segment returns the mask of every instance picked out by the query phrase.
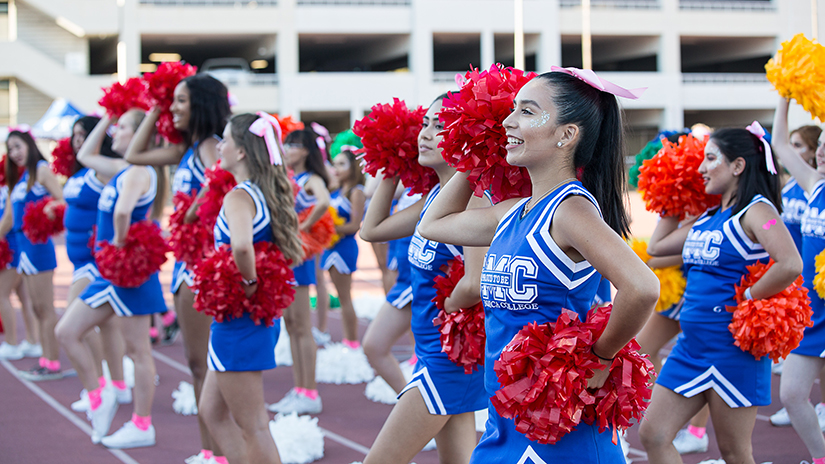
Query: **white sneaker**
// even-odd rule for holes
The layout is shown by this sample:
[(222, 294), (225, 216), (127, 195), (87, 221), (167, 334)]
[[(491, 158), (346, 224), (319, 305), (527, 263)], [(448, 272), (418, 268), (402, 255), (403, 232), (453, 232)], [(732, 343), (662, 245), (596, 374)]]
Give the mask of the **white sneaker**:
[(19, 344), (17, 345), (12, 345), (4, 341), (0, 346), (0, 359), (11, 360), (21, 360), (24, 356)]
[(70, 407), (73, 411), (78, 412), (86, 412), (89, 410), (90, 406), (87, 389), (82, 389), (80, 393), (80, 399), (72, 403)]
[(283, 412), (288, 405), (293, 402), (295, 398), (298, 394), (294, 388), (289, 390), (285, 396), (281, 400), (276, 403), (269, 405), (268, 410), (275, 413), (279, 413)]
[(91, 439), (93, 444), (98, 444), (108, 432), (112, 421), (118, 408), (118, 404), (116, 400), (115, 393), (108, 389), (104, 388), (101, 394), (101, 404), (95, 411), (87, 410), (87, 417), (91, 420), (93, 430)]
[(210, 464), (212, 460), (205, 457), (202, 451), (197, 454), (198, 455), (193, 455), (185, 459), (185, 464)]
[(313, 400), (302, 394), (296, 394), (295, 398), (289, 403), (282, 408), (279, 412), (282, 414), (286, 414), (295, 413), (299, 415), (308, 414), (319, 414), (322, 410), (322, 403), (320, 395)]
[[(772, 425), (777, 426), (790, 426), (791, 422), (788, 414), (786, 408), (782, 408), (774, 414), (770, 416), (769, 420)], [(820, 424), (822, 423), (822, 419), (820, 416)]]
[(772, 363), (771, 370), (772, 374), (777, 375), (781, 375), (783, 368), (784, 363), (784, 359), (779, 358), (779, 361)]
[(684, 454), (702, 452), (707, 452), (709, 439), (707, 433), (702, 438), (698, 438), (686, 429), (681, 429), (677, 434), (673, 441), (673, 444), (679, 454)]
[(118, 404), (128, 404), (132, 403), (132, 389), (128, 387), (122, 390), (115, 387), (112, 388), (115, 392)]
[(150, 425), (148, 429), (144, 431), (139, 429), (131, 420), (123, 425), (119, 430), (103, 439), (102, 444), (108, 448), (123, 449), (142, 447), (154, 446), (156, 442), (156, 435), (154, 426)]
[(43, 352), (42, 345), (38, 344), (33, 344), (24, 339), (19, 345), (24, 357), (31, 358), (38, 358), (42, 356)]
[(825, 431), (825, 404), (821, 403), (819, 403), (815, 406), (815, 410), (817, 414), (818, 418), (819, 425), (821, 430)]
[(313, 326), (311, 330), (316, 345), (321, 346), (325, 346), (331, 342), (331, 336), (329, 333), (320, 331), (319, 329)]

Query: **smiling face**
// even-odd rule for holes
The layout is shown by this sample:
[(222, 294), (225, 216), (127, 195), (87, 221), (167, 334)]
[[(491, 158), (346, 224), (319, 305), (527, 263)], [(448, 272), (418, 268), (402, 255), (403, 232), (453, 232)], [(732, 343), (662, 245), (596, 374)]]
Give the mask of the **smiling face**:
[(20, 137), (15, 136), (11, 136), (7, 139), (8, 157), (19, 167), (24, 167), (28, 158), (29, 153), (28, 146)]
[(540, 160), (545, 159), (551, 154), (558, 152), (559, 148), (558, 143), (562, 141), (562, 146), (570, 142), (564, 133), (565, 129), (576, 126), (567, 125), (563, 126), (557, 125), (557, 110), (552, 98), (552, 89), (540, 79), (533, 79), (522, 87), (515, 98), (513, 112), (502, 122), (508, 138), (506, 147), (508, 163), (515, 166), (529, 166)]
[(190, 92), (185, 82), (181, 82), (175, 87), (173, 101), (170, 107), (170, 111), (173, 116), (173, 126), (179, 131), (184, 131), (188, 129), (191, 115)]
[(131, 111), (124, 114), (119, 120), (112, 138), (112, 150), (120, 155), (124, 155), (137, 129), (136, 118), (132, 111)]
[(438, 99), (429, 108), (427, 112), (423, 117), (421, 129), (418, 136), (418, 147), (419, 151), (418, 160), (421, 165), (427, 167), (436, 167), (446, 163), (442, 155), (442, 150), (438, 145), (444, 137), (438, 134), (444, 129), (443, 123), (439, 120), (438, 115), (442, 109), (442, 100)]
[(705, 156), (698, 170), (702, 176), (705, 183), (705, 191), (709, 194), (723, 194), (734, 191), (738, 186), (738, 177), (744, 169), (744, 159), (738, 158), (732, 162), (724, 155), (716, 144), (713, 139), (710, 139), (705, 146)]

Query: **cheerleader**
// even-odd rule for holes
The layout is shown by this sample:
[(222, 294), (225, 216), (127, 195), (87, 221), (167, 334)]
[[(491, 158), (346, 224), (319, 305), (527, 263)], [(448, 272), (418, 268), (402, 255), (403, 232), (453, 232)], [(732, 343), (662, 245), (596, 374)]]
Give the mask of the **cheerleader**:
[(779, 184), (770, 147), (756, 123), (747, 130), (732, 128), (716, 130), (705, 145), (705, 158), (698, 170), (704, 178), (706, 193), (721, 195), (721, 206), (710, 209), (698, 218), (692, 226), (679, 228), (676, 217), (662, 218), (653, 234), (647, 251), (654, 256), (671, 255), (681, 250), (683, 260), (688, 267), (685, 298), (680, 317), (682, 334), (659, 375), (653, 392), (651, 405), (640, 428), (640, 436), (651, 463), (681, 462), (672, 440), (683, 423), (708, 404), (722, 458), (727, 462), (753, 463), (751, 436), (759, 406), (770, 404), (770, 360), (766, 356), (758, 360), (735, 345), (729, 326), (732, 316), (727, 307), (736, 306), (734, 287), (748, 271), (746, 266), (772, 258), (776, 262), (755, 285), (745, 291), (745, 298), (767, 298), (785, 289), (801, 273), (801, 260), (790, 235), (781, 220)]
[[(440, 462), (467, 462), (476, 442), (474, 411), (482, 409), (485, 403), (481, 371), (465, 374), (464, 369), (451, 362), (442, 350), (439, 330), (431, 322), (439, 312), (432, 300), (436, 293), (433, 284), (434, 277), (441, 274), (440, 267), (463, 253), (461, 247), (424, 239), (417, 230), (420, 216), (436, 198), (442, 188), (440, 183), (431, 189), (426, 198), (390, 217), (389, 210), (399, 179), (384, 178), (372, 199), (360, 235), (366, 241), (387, 241), (413, 235), (408, 252), (412, 283), (411, 327), (414, 335), (417, 360), (410, 382), (400, 392), (398, 400), (363, 463), (408, 463), (432, 438), (436, 438)], [(443, 94), (433, 102), (425, 114), (418, 138), (419, 153), (418, 160), (421, 165), (432, 168), (437, 174), (441, 183), (447, 183), (456, 171), (445, 163), (438, 146), (443, 128), (437, 115), (442, 109)]]
[[(225, 198), (214, 231), (216, 246), (231, 245), (232, 253), (243, 280), (237, 284), (242, 285), (247, 296), (252, 296), (258, 289), (253, 243), (266, 241), (275, 242), (287, 259), (296, 262), (302, 260), (302, 248), (298, 236), (291, 183), (281, 163), (281, 155), (277, 146), (268, 146), (258, 130), (263, 126), (274, 135), (269, 118), (248, 114), (233, 116), (223, 134), (223, 139), (218, 146), (222, 167), (233, 174), (238, 184)], [(256, 324), (248, 314), (239, 318), (212, 323), (209, 347), (209, 368), (199, 403), (199, 409), (212, 435), (226, 455), (223, 462), (280, 464), (279, 454), (268, 427), (269, 417), (264, 406), (262, 371), (277, 367), (274, 352), (280, 329), (278, 320), (270, 328), (263, 323)]]
[(811, 302), (813, 327), (806, 328), (799, 346), (786, 359), (782, 368), (780, 387), (780, 398), (794, 428), (812, 455), (814, 464), (825, 464), (825, 443), (815, 409), (809, 400), (811, 389), (817, 377), (825, 365), (823, 346), (825, 342), (825, 303), (821, 295), (814, 287), (814, 279), (818, 274), (816, 258), (825, 248), (825, 227), (820, 212), (825, 206), (825, 147), (825, 135), (820, 134), (815, 153), (816, 168), (812, 167), (804, 158), (795, 152), (789, 142), (787, 118), (789, 101), (781, 97), (775, 115), (773, 129), (773, 137), (778, 157), (807, 196), (807, 205), (801, 218), (802, 254), (804, 264), (803, 277)]
[[(625, 186), (622, 147), (622, 122), (616, 97), (564, 72), (548, 72), (523, 85), (516, 97), (513, 112), (502, 122), (508, 137), (507, 162), (528, 169), (534, 197), (503, 201), (491, 207), (465, 210), (464, 205), (473, 193), (465, 172), (456, 174), (423, 217), (419, 230), (426, 237), (470, 246), (489, 246), (481, 277), (481, 296), (485, 307), (486, 349), (484, 372), (487, 398), (494, 396), (500, 387), (494, 369), (503, 349), (526, 324), (556, 322), (563, 307), (574, 311), (584, 320), (603, 276), (617, 288), (610, 320), (592, 350), (605, 367), (611, 365), (613, 356), (635, 335), (647, 319), (657, 300), (658, 280), (622, 239), (630, 230), (622, 199)], [(477, 463), (512, 461), (625, 463), (624, 456), (611, 431), (598, 432), (598, 426), (582, 423), (552, 446), (537, 443), (516, 430), (512, 420), (502, 418), (489, 401), (486, 430), (469, 461)], [(605, 383), (609, 370), (601, 368), (588, 380), (588, 388), (598, 388)], [(582, 182), (576, 180), (577, 170), (581, 173)]]
[[(230, 112), (226, 87), (220, 82), (207, 74), (197, 74), (182, 80), (174, 90), (174, 100), (170, 108), (175, 128), (183, 134), (184, 142), (147, 151), (137, 147), (145, 147), (153, 133), (160, 111), (152, 109), (135, 134), (135, 143), (131, 145), (125, 156), (127, 162), (137, 165), (176, 165), (171, 192), (197, 193), (201, 191), (205, 178), (203, 173), (217, 161), (217, 144)], [(193, 282), (192, 270), (183, 262), (177, 261), (173, 271), (171, 289), (174, 296), (174, 305), (183, 338), (184, 350), (188, 366), (192, 373), (195, 395), (198, 399), (207, 369), (207, 348), (211, 319), (193, 309), (194, 295), (190, 288)], [(202, 450), (195, 458), (203, 460), (203, 456), (217, 451), (200, 416), (198, 421), (202, 446)], [(192, 207), (187, 214), (186, 221), (196, 221), (196, 208)]]
[[(131, 448), (155, 445), (155, 431), (151, 419), (151, 410), (155, 388), (155, 366), (151, 352), (149, 331), (151, 314), (166, 311), (157, 271), (146, 282), (135, 288), (118, 287), (102, 277), (98, 277), (72, 302), (57, 328), (57, 336), (69, 356), (88, 395), (90, 404), (89, 416), (92, 423), (92, 443), (101, 443), (110, 448)], [(123, 168), (114, 175), (101, 192), (98, 208), (96, 238), (98, 243), (106, 241), (115, 246), (123, 246), (130, 224), (145, 220), (150, 217), (157, 218), (162, 214), (163, 200), (155, 201), (158, 190), (158, 176), (154, 168), (123, 164), (122, 160), (106, 158), (111, 168), (119, 165)], [(134, 408), (131, 420), (111, 436), (106, 436), (117, 408), (115, 392), (105, 388), (99, 383), (89, 351), (82, 342), (82, 337), (92, 328), (103, 324), (114, 315), (119, 316), (120, 329), (126, 346), (126, 354), (133, 360), (135, 368)], [(122, 139), (132, 138), (131, 144), (137, 140), (132, 137), (144, 113), (137, 111), (131, 111), (120, 118), (114, 138), (115, 146)], [(103, 171), (104, 157), (89, 152), (89, 156), (80, 156), (80, 162), (98, 171)]]
[[(118, 172), (127, 166), (121, 158), (131, 139), (131, 131), (121, 132), (116, 145), (106, 132), (111, 123), (108, 117), (101, 118), (86, 116), (76, 121), (72, 139), (72, 146), (76, 156), (71, 175), (64, 184), (63, 193), (67, 204), (64, 220), (66, 232), (66, 251), (74, 269), (67, 299), (67, 308), (90, 283), (100, 276), (94, 261), (93, 250), (93, 229), (96, 223), (100, 195), (107, 182)], [(90, 330), (84, 340), (91, 352), (99, 383), (105, 387), (106, 381), (102, 369), (102, 359), (106, 360), (112, 383), (119, 404), (129, 404), (132, 400), (131, 390), (124, 381), (122, 363), (125, 348), (119, 330), (117, 318), (109, 318), (103, 326), (99, 327), (100, 331)], [(72, 410), (83, 412), (89, 409), (88, 391), (83, 390), (79, 401), (72, 404)], [(124, 124), (136, 127), (135, 120), (143, 117), (141, 113), (131, 113), (124, 118)], [(86, 165), (79, 164), (78, 158), (84, 158)], [(94, 164), (95, 156), (100, 158), (100, 162)]]
[[(413, 297), (413, 290), (411, 284), (411, 270), (407, 254), (412, 236), (407, 236), (389, 242), (389, 265), (393, 264), (397, 271), (397, 276), (374, 320), (370, 324), (363, 338), (363, 348), (370, 364), (376, 372), (396, 393), (400, 393), (407, 382), (397, 360), (391, 350), (396, 341), (411, 329), (411, 304)], [(416, 204), (421, 200), (421, 194), (410, 194), (410, 189), (405, 189), (395, 205), (394, 215)], [(409, 361), (413, 366), (417, 362), (414, 352)]]
[[(7, 138), (8, 157), (12, 162), (6, 162), (6, 179), (9, 186), (14, 185), (10, 194), (11, 208), (6, 208), (0, 227), (0, 239), (9, 236), (19, 251), (19, 260), (16, 271), (23, 276), (23, 281), (28, 290), (39, 328), (43, 352), (37, 365), (27, 372), (21, 372), (24, 378), (34, 381), (59, 379), (63, 377), (59, 356), (59, 348), (54, 333), (57, 317), (54, 308), (54, 297), (53, 276), (56, 265), (56, 257), (51, 237), (44, 244), (34, 244), (22, 233), (23, 217), (26, 206), (49, 196), (53, 197), (55, 204), (63, 202), (62, 191), (58, 181), (47, 162), (37, 147), (31, 133), (12, 129)], [(23, 174), (19, 176), (19, 167), (25, 168)]]
[(360, 228), (364, 212), (365, 197), (364, 192), (364, 177), (354, 153), (349, 150), (343, 150), (332, 160), (336, 178), (341, 188), (331, 193), (330, 204), (336, 209), (338, 216), (347, 221), (342, 225), (336, 227), (336, 233), (340, 238), (332, 248), (324, 252), (321, 259), (324, 270), (328, 271), (331, 279), (337, 290), (342, 312), (344, 336), (343, 343), (351, 348), (360, 348), (357, 330), (357, 317), (353, 307), (351, 294), (352, 274), (356, 269), (358, 254), (358, 246), (355, 235)]
[[(280, 413), (317, 414), (322, 411), (322, 402), (317, 390), (315, 377), (317, 347), (312, 334), (312, 325), (308, 286), (316, 284), (316, 257), (311, 257), (293, 269), (297, 285), (294, 302), (284, 311), (285, 326), (289, 334), (293, 360), (293, 370), (294, 386), (283, 399), (269, 407), (270, 411)], [(300, 189), (295, 198), (295, 207), (297, 212), (313, 207), (312, 213), (299, 224), (299, 232), (309, 232), (311, 227), (325, 214), (330, 203), (327, 172), (319, 146), (316, 142), (317, 135), (310, 130), (297, 130), (288, 134), (285, 143), (285, 162), (293, 172), (293, 179)]]

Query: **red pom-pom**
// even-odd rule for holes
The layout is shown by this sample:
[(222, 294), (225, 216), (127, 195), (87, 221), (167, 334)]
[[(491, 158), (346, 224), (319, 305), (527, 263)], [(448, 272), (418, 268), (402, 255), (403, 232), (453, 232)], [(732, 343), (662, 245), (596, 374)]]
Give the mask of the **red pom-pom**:
[(13, 260), (13, 253), (6, 238), (0, 240), (0, 270), (5, 269)]
[(436, 276), (433, 283), (437, 294), (432, 300), (440, 311), (437, 317), (433, 321), (434, 325), (440, 326), (439, 330), (442, 347), (442, 352), (447, 353), (449, 359), (459, 366), (463, 367), (466, 374), (470, 374), (480, 365), (484, 365), (485, 346), (486, 338), (483, 306), (480, 302), (468, 308), (464, 308), (459, 311), (448, 313), (444, 310), (444, 302), (452, 293), (455, 287), (464, 274), (464, 264), (462, 259), (459, 255), (442, 268), (446, 276)]
[(116, 82), (109, 87), (103, 89), (104, 95), (98, 102), (99, 105), (107, 110), (107, 114), (112, 118), (118, 118), (131, 109), (138, 109), (146, 111), (151, 108), (147, 93), (147, 84), (143, 79), (134, 77), (129, 79), (123, 84)]
[(178, 62), (165, 62), (160, 64), (154, 73), (148, 73), (143, 75), (148, 87), (148, 95), (150, 102), (161, 110), (156, 126), (159, 134), (165, 138), (171, 143), (182, 143), (182, 136), (174, 127), (172, 115), (169, 109), (172, 103), (174, 90), (181, 80), (197, 73), (197, 68), (191, 65)]
[(401, 182), (415, 193), (425, 193), (438, 183), (438, 178), (434, 170), (420, 165), (418, 161), (418, 136), (426, 109), (419, 107), (411, 112), (403, 100), (394, 97), (392, 104), (378, 104), (372, 107), (371, 113), (354, 124), (353, 132), (360, 137), (364, 147), (356, 152), (362, 153), (365, 164), (364, 171), (376, 177), (379, 170), (384, 169), (384, 177), (400, 177)]
[(282, 142), (286, 140), (286, 136), (291, 132), (298, 130), (302, 130), (306, 127), (303, 122), (294, 120), (292, 116), (288, 116), (282, 117), (276, 113), (271, 115), (276, 118), (280, 125), (282, 138)]
[(213, 230), (203, 221), (194, 221), (190, 223), (185, 223), (185, 216), (198, 195), (193, 189), (191, 193), (176, 192), (173, 198), (174, 212), (170, 215), (168, 245), (176, 259), (190, 265), (200, 262), (203, 258), (214, 250), (214, 241)]
[(237, 184), (233, 174), (221, 168), (220, 162), (205, 172), (207, 190), (201, 198), (201, 202), (196, 213), (211, 231), (213, 229), (222, 206), (224, 198)]
[(653, 366), (637, 352), (638, 346), (633, 340), (621, 350), (612, 364), (607, 382), (596, 393), (587, 390), (587, 381), (601, 365), (591, 350), (606, 325), (611, 306), (590, 311), (587, 322), (579, 322), (577, 313), (564, 309), (555, 323), (530, 324), (521, 330), (505, 348), (494, 366), (501, 388), (491, 400), (498, 413), (503, 417), (514, 419), (517, 430), (529, 439), (544, 444), (553, 444), (576, 427), (583, 420), (587, 423), (599, 422), (600, 430), (612, 426), (620, 429), (629, 427), (631, 419), (641, 417), (650, 396), (650, 376)]
[(161, 266), (166, 260), (166, 254), (169, 250), (158, 226), (153, 222), (146, 220), (131, 224), (123, 246), (118, 248), (107, 241), (100, 242), (100, 247), (95, 254), (95, 259), (101, 276), (117, 286), (128, 288), (138, 287), (147, 281), (151, 275), (159, 271)]
[(52, 172), (58, 175), (62, 175), (68, 177), (72, 175), (75, 164), (76, 156), (73, 150), (71, 139), (70, 137), (59, 140), (51, 154), (53, 159), (51, 166)]
[(24, 210), (22, 230), (28, 240), (35, 244), (39, 244), (46, 243), (51, 236), (59, 233), (64, 230), (64, 217), (66, 205), (53, 202), (52, 197), (44, 197), (36, 202), (27, 204)]
[(744, 298), (744, 291), (754, 285), (773, 264), (773, 259), (767, 265), (759, 262), (747, 267), (750, 273), (742, 277), (740, 284), (735, 286), (737, 306), (727, 308), (734, 313), (729, 328), (734, 337), (735, 345), (750, 353), (758, 360), (765, 355), (776, 361), (785, 357), (798, 346), (803, 336), (805, 327), (813, 327), (812, 312), (807, 289), (802, 286), (803, 279), (800, 275), (792, 284), (782, 291), (768, 298), (759, 300), (749, 300)]
[(697, 171), (704, 158), (704, 148), (706, 140), (695, 139), (691, 134), (679, 138), (678, 145), (662, 139), (663, 147), (653, 158), (644, 162), (639, 171), (638, 186), (648, 211), (655, 212), (663, 216), (677, 216), (680, 220), (688, 216), (697, 216), (720, 203), (720, 195), (707, 195), (702, 175)]
[[(303, 246), (304, 260), (307, 260), (316, 255), (322, 252), (329, 247), (335, 234), (335, 226), (332, 218), (328, 211), (322, 215), (320, 219), (313, 224), (308, 232), (301, 232), (301, 239)], [(314, 210), (314, 206), (304, 210), (298, 214), (298, 221), (300, 225)]]
[(255, 258), (258, 287), (255, 294), (251, 298), (247, 298), (241, 283), (242, 278), (229, 247), (224, 245), (212, 255), (195, 266), (194, 289), (196, 293), (194, 309), (212, 317), (218, 322), (240, 317), (246, 312), (250, 313), (256, 324), (264, 323), (268, 327), (273, 325), (275, 319), (281, 317), (284, 309), (293, 302), (295, 290), (291, 283), (294, 278), (290, 265), (276, 245), (269, 242), (257, 242), (255, 246)]
[(443, 155), (448, 164), (463, 172), (469, 172), (468, 180), (474, 186), (475, 196), (481, 196), (485, 190), (489, 190), (495, 203), (511, 198), (531, 196), (531, 182), (526, 168), (511, 166), (506, 160), (507, 135), (502, 124), (505, 118), (511, 114), (514, 98), (521, 87), (534, 77), (535, 73), (523, 71), (497, 64), (482, 72), (475, 68), (465, 74), (465, 83), (457, 94), (450, 92), (443, 102), (443, 108), (439, 116), (445, 127), (443, 139), (439, 145), (443, 150)]

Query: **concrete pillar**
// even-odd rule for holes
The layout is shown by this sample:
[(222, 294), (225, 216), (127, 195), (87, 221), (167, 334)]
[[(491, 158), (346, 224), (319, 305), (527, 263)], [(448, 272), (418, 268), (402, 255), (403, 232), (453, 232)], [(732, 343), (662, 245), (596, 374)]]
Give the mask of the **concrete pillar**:
[(670, 91), (667, 96), (664, 110), (662, 116), (662, 125), (659, 130), (677, 130), (684, 127), (684, 107), (682, 101), (682, 79), (680, 45), (680, 38), (678, 30), (667, 25), (678, 24), (679, 5), (677, 0), (661, 0), (664, 20), (662, 22), (663, 26), (661, 32), (658, 59), (658, 67), (666, 82), (666, 86)]
[(296, 87), (299, 76), (299, 43), (297, 30), (294, 25), (296, 13), (296, 0), (280, 0), (278, 5), (279, 15), (283, 19), (280, 23), (284, 26), (279, 30), (276, 38), (277, 62), (280, 107), (278, 112), (283, 115), (291, 115), (296, 118), (300, 117), (300, 96), (290, 90)]
[(429, 24), (433, 11), (438, 11), (440, 0), (412, 0), (412, 12), (410, 60), (410, 69), (416, 77), (415, 89), (412, 102), (408, 104), (427, 104), (435, 95), (430, 95), (432, 86), (434, 62), (433, 49), (433, 32)]
[(545, 23), (546, 27), (541, 30), (539, 36), (539, 45), (536, 60), (536, 71), (540, 73), (549, 71), (551, 66), (561, 66), (561, 37), (559, 21), (560, 13), (558, 0), (543, 0), (539, 2), (525, 2), (525, 15), (544, 18), (548, 18)]
[(119, 12), (118, 18), (119, 24), (118, 51), (118, 72), (120, 80), (125, 80), (125, 78), (139, 76), (140, 74), (141, 52), (141, 46), (140, 25), (138, 21), (138, 16), (139, 0), (118, 0)]
[(478, 66), (482, 69), (489, 69), (495, 62), (495, 39), (494, 32), (488, 29), (481, 32), (480, 41), (480, 50), (481, 62)]

